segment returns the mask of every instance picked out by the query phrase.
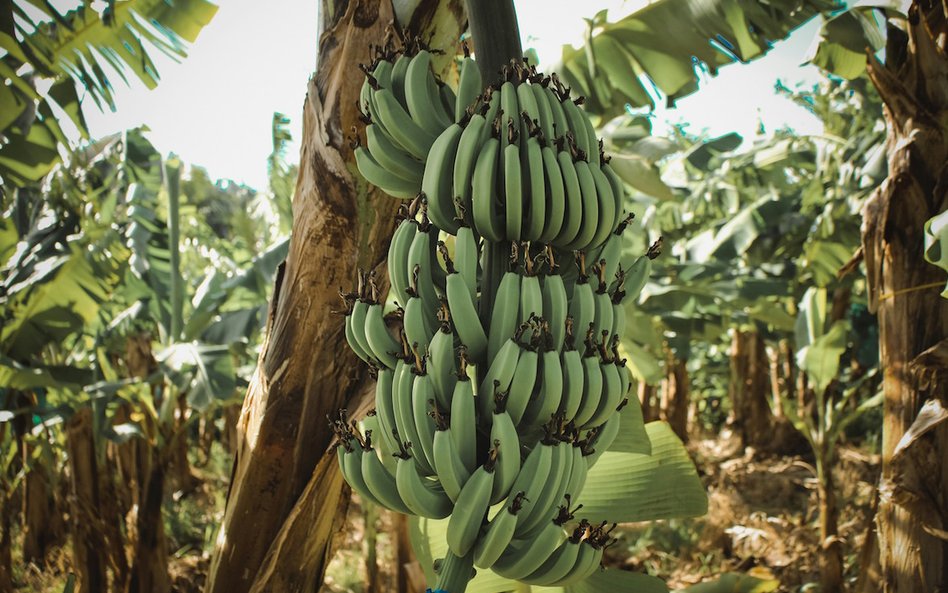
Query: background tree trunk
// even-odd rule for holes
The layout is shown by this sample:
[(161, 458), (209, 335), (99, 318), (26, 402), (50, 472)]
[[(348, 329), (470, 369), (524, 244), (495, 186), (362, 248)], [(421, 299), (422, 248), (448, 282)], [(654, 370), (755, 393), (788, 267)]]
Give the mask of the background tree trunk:
[(945, 282), (945, 273), (922, 259), (924, 221), (948, 208), (948, 47), (948, 9), (943, 2), (915, 1), (911, 5), (906, 29), (889, 26), (885, 66), (870, 56), (869, 75), (883, 100), (887, 123), (888, 177), (865, 205), (862, 239), (870, 291), (870, 308), (878, 313), (883, 377), (884, 405), (881, 492), (877, 521), (882, 579), (886, 591), (896, 593), (948, 590), (948, 541), (932, 534), (948, 530), (948, 424), (944, 422), (928, 426), (902, 447), (897, 447), (927, 399), (948, 403), (948, 392), (943, 373), (939, 379), (920, 382), (911, 365), (928, 348), (945, 347), (948, 336), (948, 301), (937, 294)]
[(666, 376), (662, 383), (661, 408), (661, 416), (663, 420), (667, 421), (674, 431), (683, 442), (688, 442), (688, 418), (690, 399), (690, 381), (685, 361), (669, 356), (666, 366)]
[[(370, 379), (344, 341), (342, 316), (329, 314), (340, 307), (338, 290), (354, 284), (357, 268), (375, 269), (384, 259), (391, 236), (398, 201), (365, 184), (356, 171), (346, 135), (358, 124), (356, 102), (363, 79), (356, 65), (370, 62), (370, 44), (381, 44), (394, 18), (392, 4), (386, 0), (323, 1), (319, 16), (320, 37), (316, 72), (310, 82), (304, 107), (301, 165), (293, 202), (294, 222), (288, 257), (278, 272), (262, 352), (239, 418), (235, 462), (223, 523), (219, 534), (206, 589), (207, 593), (243, 593), (249, 591), (311, 592), (322, 579), (343, 484), (334, 456), (324, 455), (332, 437), (325, 417), (345, 405)], [(448, 65), (466, 20), (461, 0), (445, 2), (422, 1), (408, 23), (400, 23), (448, 52), (438, 60), (442, 67)]]
[(100, 515), (100, 486), (94, 440), (91, 408), (84, 407), (69, 419), (66, 429), (66, 436), (72, 486), (70, 512), (70, 522), (72, 526), (73, 554), (73, 565), (78, 575), (79, 591), (84, 592), (107, 591), (106, 558), (107, 550), (105, 537), (97, 522)]
[(27, 443), (24, 447), (23, 463), (26, 470), (23, 486), (22, 515), (22, 545), (23, 559), (25, 563), (33, 562), (42, 567), (47, 549), (51, 543), (51, 538), (55, 537), (51, 528), (51, 520), (54, 509), (48, 469), (43, 463), (29, 464), (35, 448), (35, 444)]

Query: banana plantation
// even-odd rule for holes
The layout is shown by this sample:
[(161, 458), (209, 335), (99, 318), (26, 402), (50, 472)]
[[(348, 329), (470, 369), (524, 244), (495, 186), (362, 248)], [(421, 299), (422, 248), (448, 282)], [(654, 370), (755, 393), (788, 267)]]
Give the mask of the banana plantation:
[[(779, 592), (916, 593), (948, 591), (948, 7), (932, 0), (845, 2), (833, 0), (664, 0), (588, 5), (583, 38), (542, 61), (522, 31), (533, 16), (515, 0), (319, 1), (315, 69), (298, 91), (302, 113), (270, 112), (266, 188), (214, 178), (202, 165), (160, 148), (146, 125), (95, 136), (87, 117), (124, 108), (114, 84), (153, 89), (214, 29), (228, 6), (203, 0), (1, 1), (0, 6), (0, 418), (0, 593), (421, 593)], [(653, 114), (686, 97), (698, 104), (709, 79), (759, 60), (803, 26), (820, 30), (806, 61), (821, 73), (815, 86), (778, 82), (774, 93), (819, 123), (819, 134), (760, 125), (757, 134), (695, 132), (686, 124), (661, 128)]]

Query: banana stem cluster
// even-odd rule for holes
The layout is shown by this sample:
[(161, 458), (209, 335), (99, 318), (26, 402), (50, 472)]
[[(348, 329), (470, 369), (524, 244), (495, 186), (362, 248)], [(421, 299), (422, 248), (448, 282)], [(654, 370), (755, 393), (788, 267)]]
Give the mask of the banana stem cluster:
[(436, 78), (430, 67), (431, 49), (413, 40), (377, 49), (360, 96), (365, 142), (358, 133), (351, 144), (364, 179), (405, 202), (389, 249), (387, 267), (392, 292), (383, 299), (371, 273), (359, 272), (354, 291), (344, 292), (346, 341), (377, 377), (375, 413), (364, 432), (343, 413), (331, 422), (337, 433), (339, 464), (348, 483), (366, 500), (398, 512), (447, 521), (448, 556), (438, 563), (439, 589), (462, 593), (475, 568), (534, 585), (563, 586), (587, 577), (598, 568), (611, 529), (573, 518), (589, 469), (618, 436), (621, 407), (639, 403), (626, 398), (631, 378), (618, 348), (625, 321), (623, 301), (638, 294), (649, 271), (652, 252), (622, 269), (622, 235), (630, 219), (622, 216), (625, 191), (578, 99), (554, 75), (546, 76), (523, 62), (512, 62), (486, 87), (477, 64), (468, 54), (459, 60), (459, 83), (455, 90)]

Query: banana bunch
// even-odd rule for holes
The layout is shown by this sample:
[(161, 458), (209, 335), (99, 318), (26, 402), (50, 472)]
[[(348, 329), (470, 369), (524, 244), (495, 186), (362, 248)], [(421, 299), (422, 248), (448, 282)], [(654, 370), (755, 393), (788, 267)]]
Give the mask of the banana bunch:
[[(611, 530), (575, 518), (569, 504), (581, 496), (588, 471), (619, 435), (622, 406), (640, 404), (627, 398), (631, 379), (618, 347), (625, 323), (623, 302), (639, 293), (649, 273), (653, 251), (622, 269), (622, 235), (632, 217), (622, 219), (623, 186), (612, 172), (591, 124), (560, 82), (520, 63), (504, 68), (502, 81), (484, 90), (476, 63), (467, 55), (461, 60), (458, 93), (438, 83), (430, 69), (430, 51), (419, 46), (381, 54), (367, 71), (362, 100), (368, 146), (355, 148), (359, 167), (366, 179), (398, 197), (415, 197), (401, 206), (386, 264), (391, 290), (384, 299), (372, 273), (359, 272), (353, 292), (344, 292), (346, 341), (376, 376), (374, 434), (341, 416), (333, 421), (340, 467), (346, 480), (363, 498), (397, 512), (447, 521), (448, 554), (439, 577), (456, 591), (472, 565), (531, 585), (560, 586), (585, 578), (598, 567)], [(382, 150), (412, 166), (412, 176), (383, 162)], [(494, 285), (487, 289), (488, 248)], [(452, 562), (467, 557), (467, 569)], [(377, 163), (385, 177), (369, 168)], [(391, 181), (398, 171), (403, 185)]]
[(555, 75), (544, 76), (525, 64), (513, 63), (504, 70), (501, 82), (488, 87), (460, 119), (447, 127), (435, 141), (426, 161), (422, 189), (428, 199), (431, 218), (435, 225), (453, 234), (462, 219), (488, 241), (538, 242), (566, 250), (585, 250), (600, 246), (618, 226), (625, 188), (610, 166), (590, 121), (580, 107), (582, 99), (573, 100)]
[(421, 189), (425, 174), (425, 162), (431, 148), (443, 131), (465, 116), (466, 109), (481, 91), (481, 77), (477, 66), (467, 54), (461, 62), (458, 94), (434, 75), (431, 65), (432, 51), (417, 37), (398, 48), (390, 41), (383, 47), (376, 47), (372, 63), (361, 67), (366, 77), (361, 90), (358, 105), (361, 120), (365, 125), (365, 146), (357, 134), (352, 142), (358, 168), (365, 179), (394, 197), (406, 199), (414, 197)]

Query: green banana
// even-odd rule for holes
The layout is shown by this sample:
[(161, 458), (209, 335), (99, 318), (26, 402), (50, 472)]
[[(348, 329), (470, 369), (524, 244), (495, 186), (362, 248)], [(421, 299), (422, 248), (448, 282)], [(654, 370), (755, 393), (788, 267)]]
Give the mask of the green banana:
[[(522, 239), (521, 235), (523, 218), (523, 192), (519, 145), (514, 141), (510, 141), (504, 148), (504, 165), (503, 163), (505, 218), (505, 238), (509, 241), (518, 241)], [(511, 126), (507, 136), (516, 135)]]
[(472, 180), (472, 205), (474, 229), (487, 240), (495, 242), (502, 240), (504, 231), (500, 219), (495, 197), (497, 190), (497, 177), (499, 165), (498, 157), (500, 148), (500, 142), (498, 138), (491, 136), (485, 143), (477, 157)]
[(504, 343), (491, 363), (480, 384), (478, 391), (481, 412), (485, 416), (491, 412), (494, 408), (496, 396), (509, 390), (519, 359), (523, 350), (515, 338), (511, 337)]
[(402, 178), (383, 167), (366, 147), (358, 146), (354, 149), (357, 167), (362, 176), (370, 183), (396, 198), (407, 199), (414, 197), (417, 193), (417, 184)]
[(558, 351), (552, 348), (543, 352), (540, 359), (540, 382), (537, 397), (530, 402), (521, 421), (521, 425), (534, 426), (547, 423), (559, 408), (564, 390), (564, 376)]
[(420, 160), (425, 160), (437, 134), (424, 129), (416, 123), (391, 91), (384, 89), (373, 92), (374, 105), (378, 114), (373, 114), (395, 141), (403, 147), (416, 158)]
[(552, 468), (553, 440), (543, 439), (528, 453), (510, 489), (513, 492), (525, 492), (523, 509), (518, 516), (518, 527), (533, 507), (534, 503), (540, 498), (549, 478)]
[(477, 238), (470, 227), (463, 226), (458, 229), (455, 240), (454, 263), (458, 273), (463, 278), (472, 299), (477, 299), (477, 272), (480, 255)]
[(414, 283), (413, 287), (422, 301), (425, 313), (430, 325), (434, 325), (436, 314), (440, 307), (440, 300), (437, 295), (433, 276), (434, 268), (440, 268), (432, 254), (434, 248), (432, 235), (437, 235), (437, 229), (424, 224), (426, 216), (423, 219), (409, 249), (408, 257), (409, 273)]
[(528, 86), (533, 93), (538, 113), (538, 123), (545, 139), (551, 142), (555, 139), (555, 134), (553, 128), (553, 117), (542, 83), (540, 84), (532, 84)]
[(561, 366), (563, 370), (563, 392), (558, 413), (567, 421), (573, 420), (582, 403), (584, 379), (582, 360), (579, 351), (573, 349), (563, 350), (561, 357)]
[(406, 217), (399, 223), (394, 232), (388, 253), (387, 266), (391, 289), (394, 295), (394, 300), (402, 306), (406, 304), (408, 297), (407, 290), (410, 286), (408, 268), (408, 253), (415, 234), (417, 223), (412, 219)]
[(413, 58), (402, 53), (394, 62), (390, 79), (390, 87), (400, 104), (407, 110), (407, 101), (405, 95), (405, 82), (407, 70)]
[[(500, 87), (500, 106), (502, 119), (503, 131), (507, 129), (507, 126), (515, 126), (519, 131), (520, 112), (516, 88), (509, 80), (502, 83)], [(504, 146), (516, 143), (517, 136), (508, 134), (505, 141), (501, 140)]]
[(573, 319), (574, 323), (573, 327), (582, 342), (583, 337), (595, 319), (595, 295), (587, 276), (582, 271), (577, 283), (573, 289), (572, 298), (569, 305), (569, 314)]
[(430, 409), (435, 405), (434, 390), (431, 383), (431, 379), (422, 363), (420, 371), (416, 363), (415, 374), (411, 391), (411, 407), (414, 424), (418, 439), (413, 445), (414, 456), (426, 475), (433, 475), (434, 471), (433, 439), (436, 428), (435, 422), (429, 413)]
[(449, 273), (446, 280), (447, 301), (452, 314), (455, 328), (462, 344), (466, 346), (471, 359), (479, 363), (484, 360), (487, 350), (488, 340), (480, 321), (475, 303), (472, 298), (464, 278), (458, 273), (453, 271), (453, 264), (450, 268), (453, 273)]
[(546, 206), (547, 200), (543, 158), (538, 138), (534, 136), (521, 141), (522, 145), (521, 156), (521, 170), (523, 178), (523, 195), (527, 205), (522, 232), (524, 241), (537, 241), (543, 233), (547, 220)]
[(571, 130), (568, 122), (561, 102), (552, 89), (545, 87), (544, 90), (548, 105), (551, 111), (552, 118), (553, 134), (548, 138), (552, 141), (567, 134)]
[(565, 247), (578, 250), (593, 247), (592, 243), (598, 227), (599, 215), (599, 203), (596, 185), (591, 173), (589, 163), (579, 160), (574, 163), (576, 173), (582, 198), (582, 223), (578, 233), (572, 242)]
[(550, 274), (545, 276), (541, 287), (542, 297), (543, 316), (548, 319), (553, 349), (557, 351), (562, 350), (565, 338), (566, 326), (566, 320), (568, 309), (568, 301), (562, 277), (557, 274)]
[(501, 348), (517, 332), (519, 310), (521, 299), (521, 276), (514, 272), (507, 272), (503, 276), (497, 290), (490, 321), (488, 336), (487, 363), (492, 364)]
[(351, 312), (347, 318), (348, 323), (351, 327), (351, 338), (350, 345), (354, 344), (353, 349), (357, 354), (364, 353), (366, 357), (363, 360), (375, 362), (375, 357), (374, 352), (369, 346), (366, 338), (365, 331), (366, 326), (365, 322), (369, 307), (369, 304), (364, 300), (358, 297), (353, 304)]
[(396, 365), (393, 380), (393, 390), (394, 414), (398, 433), (403, 442), (416, 447), (419, 454), (415, 457), (419, 465), (424, 465), (422, 470), (425, 475), (434, 475), (434, 471), (424, 456), (420, 437), (415, 422), (415, 416), (413, 406), (414, 366), (400, 360)]
[[(538, 317), (544, 317), (545, 311), (543, 305), (544, 301), (539, 277), (533, 274), (533, 270), (531, 268), (527, 274), (523, 276), (521, 281), (520, 298), (518, 317), (518, 324), (527, 323), (531, 318)], [(529, 262), (527, 267), (532, 268)]]
[(457, 379), (455, 362), (456, 358), (454, 344), (454, 336), (449, 323), (442, 322), (430, 342), (428, 348), (427, 370), (436, 400), (442, 408), (448, 409)]
[(548, 521), (553, 519), (560, 502), (564, 500), (564, 493), (568, 479), (568, 472), (571, 466), (571, 451), (568, 445), (555, 441), (552, 443), (551, 460), (551, 468), (545, 483), (532, 504), (521, 516), (515, 534), (515, 538), (528, 538), (535, 535), (538, 530)]
[[(592, 161), (586, 165), (593, 179), (598, 202), (598, 224), (595, 234), (589, 243), (594, 247), (598, 246), (606, 241), (619, 222), (618, 218), (620, 213), (616, 208), (616, 202), (612, 186), (601, 169), (595, 162)], [(607, 280), (612, 279), (607, 276)]]
[(439, 92), (431, 68), (431, 53), (425, 50), (420, 50), (412, 59), (405, 74), (405, 96), (411, 119), (431, 134), (437, 135), (450, 125), (452, 120), (446, 116)]
[(522, 349), (508, 391), (506, 409), (515, 424), (519, 424), (529, 403), (533, 393), (537, 378), (538, 360), (538, 353), (532, 349)]
[(589, 138), (587, 133), (586, 116), (574, 102), (568, 98), (561, 102), (562, 109), (569, 123), (569, 128), (574, 138), (577, 147), (584, 154), (579, 156), (583, 159), (592, 159), (593, 152), (596, 141), (595, 137)]
[(463, 486), (468, 480), (471, 473), (464, 465), (458, 453), (450, 427), (446, 427), (442, 430), (436, 430), (432, 444), (435, 469), (439, 480), (448, 496), (453, 502), (457, 501)]
[(452, 168), (454, 164), (462, 129), (458, 124), (454, 123), (445, 129), (433, 143), (425, 164), (423, 179), (421, 185), (421, 190), (426, 196), (428, 200), (428, 215), (435, 226), (451, 234), (455, 234), (458, 229), (452, 184), (453, 180)]
[(448, 517), (452, 512), (454, 505), (439, 483), (429, 480), (422, 476), (421, 471), (415, 461), (417, 457), (407, 456), (398, 458), (396, 464), (396, 484), (399, 493), (412, 514), (433, 519), (442, 519)]
[(492, 567), (492, 571), (503, 577), (516, 580), (526, 577), (539, 568), (552, 554), (564, 540), (566, 535), (561, 524), (551, 520), (536, 537), (524, 542), (519, 548), (511, 544)]
[(376, 359), (386, 368), (393, 369), (397, 361), (397, 357), (401, 351), (401, 345), (391, 335), (382, 316), (382, 305), (375, 303), (369, 305), (366, 314), (364, 331), (367, 344)]
[(417, 344), (421, 352), (427, 352), (429, 344), (434, 334), (434, 330), (431, 326), (430, 316), (429, 312), (425, 309), (425, 304), (423, 300), (416, 296), (409, 297), (404, 309), (403, 318), (403, 326), (406, 339), (409, 345)]
[(366, 485), (380, 505), (390, 510), (404, 514), (411, 514), (410, 510), (405, 503), (398, 491), (395, 477), (384, 465), (373, 450), (371, 454), (367, 453), (362, 455), (361, 464), (362, 474)]
[(495, 504), (506, 497), (520, 472), (521, 467), (520, 448), (520, 439), (516, 429), (515, 423), (505, 409), (495, 409), (491, 416), (490, 441), (495, 449), (496, 463), (495, 471), (496, 475), (491, 489), (490, 504)]
[(594, 315), (593, 322), (595, 335), (601, 335), (605, 331), (609, 336), (612, 332), (614, 317), (612, 298), (604, 289), (604, 285), (600, 283), (600, 289), (603, 292), (594, 292)]
[(651, 260), (646, 254), (636, 259), (625, 273), (625, 282), (624, 286), (625, 292), (625, 298), (629, 298), (633, 300), (637, 300), (639, 295), (646, 284), (650, 275), (652, 265)]
[(368, 488), (363, 478), (361, 467), (362, 459), (364, 451), (360, 443), (354, 446), (350, 445), (337, 447), (337, 453), (341, 472), (344, 478), (354, 491), (362, 497), (372, 503), (377, 504), (381, 504)]
[(366, 145), (368, 150), (380, 166), (397, 176), (415, 185), (415, 194), (420, 190), (425, 165), (410, 154), (394, 144), (386, 132), (382, 131), (376, 124), (366, 126)]
[(586, 461), (583, 445), (575, 442), (571, 447), (571, 469), (565, 491), (574, 499), (578, 499), (580, 496), (584, 487), (589, 467)]
[(389, 451), (399, 451), (400, 445), (394, 437), (394, 430), (397, 426), (394, 409), (394, 370), (384, 368), (379, 370), (376, 386), (375, 406), (382, 440)]
[(479, 568), (489, 569), (501, 555), (513, 538), (517, 522), (517, 516), (521, 509), (525, 493), (521, 491), (511, 498), (489, 522), (484, 535), (478, 539), (475, 545), (474, 565)]
[(483, 135), (484, 128), (489, 128), (491, 124), (481, 114), (474, 114), (464, 128), (459, 139), (452, 174), (452, 197), (457, 198), (462, 208), (466, 224), (471, 225), (473, 221), (472, 185), (476, 164), (482, 148), (487, 139)]
[(594, 346), (590, 349), (587, 345), (587, 351), (582, 359), (584, 376), (583, 399), (582, 403), (574, 418), (574, 422), (577, 427), (584, 427), (597, 411), (602, 398), (603, 378), (598, 355)]
[(586, 464), (588, 468), (592, 468), (601, 455), (608, 450), (617, 436), (620, 428), (621, 419), (621, 415), (612, 409), (613, 413), (607, 421), (594, 430), (594, 434), (587, 447), (588, 453), (585, 457)]
[(494, 458), (492, 454), (485, 463), (476, 469), (464, 485), (456, 502), (454, 511), (451, 515), (446, 531), (446, 538), (450, 551), (459, 556), (464, 556), (473, 548), (490, 504), (491, 492), (497, 476), (494, 465)]
[(476, 452), (477, 442), (476, 427), (477, 421), (476, 414), (475, 397), (473, 389), (473, 383), (467, 375), (466, 360), (462, 353), (461, 360), (461, 367), (451, 400), (450, 413), (450, 423), (452, 436), (455, 441), (455, 445), (462, 462), (470, 473), (475, 469), (477, 456)]
[(520, 580), (525, 583), (537, 586), (552, 586), (574, 570), (579, 561), (579, 552), (582, 545), (580, 537), (585, 530), (584, 525), (575, 529), (572, 535), (563, 542), (537, 570)]
[(547, 201), (545, 209), (545, 220), (543, 228), (538, 240), (545, 243), (550, 243), (556, 238), (563, 226), (566, 213), (566, 196), (563, 175), (554, 150), (548, 145), (544, 145), (541, 149), (545, 187), (545, 194)]
[(576, 166), (567, 150), (560, 150), (556, 156), (564, 184), (565, 212), (562, 226), (559, 232), (551, 242), (558, 247), (565, 247), (573, 244), (581, 228), (584, 217), (583, 206), (584, 202), (581, 187), (579, 183)]
[(459, 67), (459, 76), (457, 96), (455, 107), (455, 121), (461, 121), (465, 113), (466, 109), (474, 105), (478, 99), (483, 89), (483, 84), (480, 69), (476, 62), (467, 55), (464, 56)]

